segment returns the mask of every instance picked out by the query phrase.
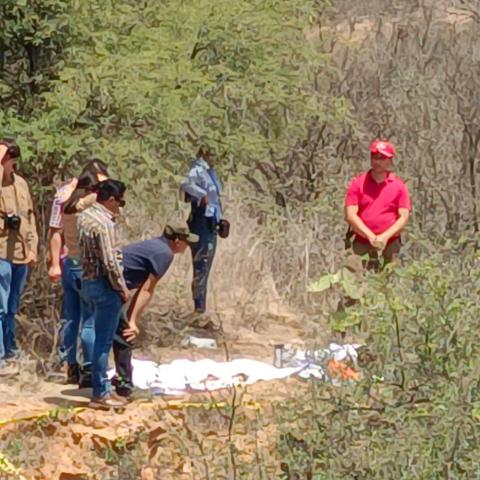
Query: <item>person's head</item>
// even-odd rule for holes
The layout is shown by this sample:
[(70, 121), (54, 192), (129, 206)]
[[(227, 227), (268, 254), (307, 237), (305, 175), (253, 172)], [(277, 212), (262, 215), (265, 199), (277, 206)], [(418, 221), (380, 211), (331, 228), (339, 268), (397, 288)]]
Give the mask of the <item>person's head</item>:
[(197, 243), (199, 239), (198, 235), (191, 233), (189, 229), (185, 224), (175, 223), (171, 223), (166, 225), (164, 230), (163, 235), (168, 241), (173, 253), (176, 254), (182, 253), (185, 251), (189, 244)]
[(396, 153), (393, 144), (386, 141), (374, 140), (370, 146), (370, 152), (371, 166), (372, 170), (376, 173), (384, 173), (388, 172), (392, 169), (393, 163), (393, 159)]
[(120, 208), (125, 205), (124, 195), (126, 190), (126, 187), (124, 183), (120, 181), (111, 179), (107, 179), (99, 183), (96, 189), (97, 193), (97, 201), (103, 205), (114, 214), (118, 214), (120, 212)]
[(4, 145), (7, 149), (6, 153), (1, 160), (1, 164), (3, 168), (4, 176), (9, 177), (14, 172), (15, 168), (16, 161), (21, 155), (20, 147), (16, 143), (13, 139), (0, 139), (0, 145)]
[(101, 160), (95, 158), (88, 161), (84, 166), (78, 178), (78, 183), (77, 187), (82, 189), (89, 190), (93, 190), (97, 187), (99, 183), (109, 178), (109, 174), (107, 164)]
[(206, 145), (202, 145), (199, 149), (197, 153), (197, 158), (201, 158), (206, 161), (209, 165), (213, 167), (215, 163), (215, 154), (212, 148)]

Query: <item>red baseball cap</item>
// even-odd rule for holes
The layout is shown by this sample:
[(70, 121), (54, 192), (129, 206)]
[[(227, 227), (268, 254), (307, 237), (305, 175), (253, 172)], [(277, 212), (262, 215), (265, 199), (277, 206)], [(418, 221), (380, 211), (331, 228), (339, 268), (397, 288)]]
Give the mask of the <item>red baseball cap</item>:
[(380, 154), (385, 157), (390, 159), (394, 157), (396, 153), (393, 144), (385, 141), (378, 140), (374, 140), (370, 146), (370, 150), (371, 154)]

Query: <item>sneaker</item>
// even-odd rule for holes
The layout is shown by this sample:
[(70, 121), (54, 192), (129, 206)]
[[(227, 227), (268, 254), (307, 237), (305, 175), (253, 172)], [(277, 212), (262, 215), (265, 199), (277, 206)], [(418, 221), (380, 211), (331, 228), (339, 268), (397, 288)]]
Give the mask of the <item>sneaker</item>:
[(67, 369), (67, 373), (66, 384), (71, 384), (78, 385), (80, 380), (80, 372), (79, 365), (77, 364), (68, 364)]
[(108, 411), (108, 410), (112, 409), (116, 410), (125, 408), (127, 402), (122, 398), (118, 397), (115, 393), (111, 393), (105, 396), (97, 398), (92, 398), (88, 405), (89, 408)]
[(114, 387), (115, 391), (117, 395), (123, 398), (128, 398), (133, 391), (134, 387), (131, 381), (126, 380), (122, 375), (115, 374), (111, 381), (111, 386)]
[(125, 384), (121, 385), (116, 385), (115, 390), (116, 395), (117, 395), (122, 398), (126, 399), (130, 397), (134, 389), (133, 387)]

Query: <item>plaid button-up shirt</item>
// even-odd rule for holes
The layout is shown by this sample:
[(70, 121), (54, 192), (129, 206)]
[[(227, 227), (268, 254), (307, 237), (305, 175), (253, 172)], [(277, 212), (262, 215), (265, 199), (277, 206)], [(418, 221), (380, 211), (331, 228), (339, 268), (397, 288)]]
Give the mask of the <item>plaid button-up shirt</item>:
[(127, 287), (123, 275), (122, 252), (116, 245), (116, 226), (111, 212), (97, 201), (89, 208), (78, 214), (77, 224), (79, 233), (79, 240), (82, 260), (83, 274), (83, 279), (94, 279), (107, 276), (113, 289), (119, 291), (126, 291)]

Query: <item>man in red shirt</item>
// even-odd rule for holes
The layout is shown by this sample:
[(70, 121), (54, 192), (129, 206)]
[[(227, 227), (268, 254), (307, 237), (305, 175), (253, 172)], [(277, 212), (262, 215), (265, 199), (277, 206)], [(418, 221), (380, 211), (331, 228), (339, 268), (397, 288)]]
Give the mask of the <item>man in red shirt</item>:
[(392, 144), (385, 141), (375, 140), (370, 144), (371, 164), (371, 169), (353, 179), (348, 188), (345, 203), (345, 218), (350, 230), (354, 235), (352, 246), (354, 253), (362, 256), (368, 253), (369, 259), (366, 267), (377, 270), (380, 266), (379, 257), (380, 251), (385, 263), (391, 262), (400, 251), (400, 233), (407, 223), (410, 215), (411, 203), (407, 188), (403, 181), (391, 172), (395, 150)]

